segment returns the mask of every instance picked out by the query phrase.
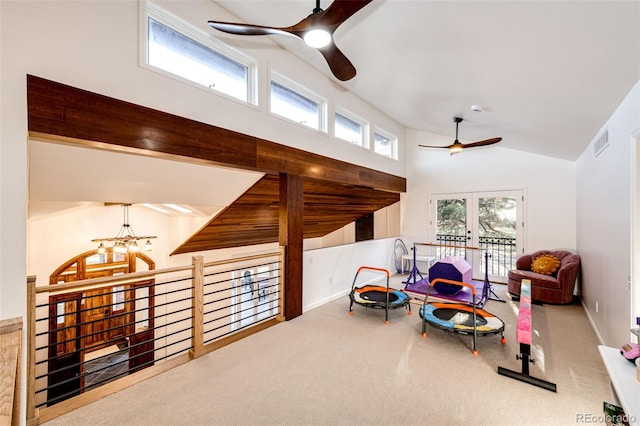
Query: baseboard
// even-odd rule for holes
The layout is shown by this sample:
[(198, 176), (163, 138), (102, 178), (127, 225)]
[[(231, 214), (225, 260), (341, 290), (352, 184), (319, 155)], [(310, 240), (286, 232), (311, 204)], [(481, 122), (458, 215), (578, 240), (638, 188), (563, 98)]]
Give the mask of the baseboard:
[[(303, 313), (311, 310), (325, 304), (344, 297), (348, 297), (349, 293), (351, 292), (351, 288), (338, 292), (304, 307), (303, 308)], [(386, 282), (379, 284), (382, 281), (386, 281), (384, 277), (374, 277), (371, 279), (357, 284), (358, 288), (367, 285), (382, 285), (386, 286)]]
[[(346, 298), (350, 292), (350, 288), (349, 290), (344, 290), (331, 295), (331, 296), (324, 298), (304, 307), (303, 308), (303, 313), (307, 312), (318, 307), (344, 297)], [(345, 298), (345, 304), (347, 307), (347, 301)]]
[(586, 306), (583, 299), (580, 299), (582, 307), (583, 307), (592, 329), (596, 335), (597, 338), (600, 345), (605, 345), (601, 335), (598, 330), (589, 311)]

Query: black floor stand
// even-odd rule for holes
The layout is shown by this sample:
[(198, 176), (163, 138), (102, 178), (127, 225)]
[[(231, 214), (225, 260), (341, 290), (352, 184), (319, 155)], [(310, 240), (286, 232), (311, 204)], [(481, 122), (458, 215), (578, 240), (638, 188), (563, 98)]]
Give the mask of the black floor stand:
[(492, 300), (504, 303), (507, 301), (503, 299), (498, 296), (493, 290), (493, 288), (488, 278), (488, 261), (489, 253), (485, 251), (485, 288), (488, 289), (487, 298), (486, 300)]
[(504, 303), (507, 301), (501, 298), (494, 292), (492, 287), (490, 283), (489, 284), (489, 296), (488, 300), (492, 300)]
[(556, 384), (540, 379), (534, 377), (529, 375), (529, 362), (534, 363), (534, 359), (531, 357), (529, 344), (520, 343), (520, 354), (516, 355), (516, 358), (522, 360), (522, 372), (518, 372), (498, 366), (498, 373), (502, 375), (534, 385), (553, 392), (557, 392), (557, 388)]

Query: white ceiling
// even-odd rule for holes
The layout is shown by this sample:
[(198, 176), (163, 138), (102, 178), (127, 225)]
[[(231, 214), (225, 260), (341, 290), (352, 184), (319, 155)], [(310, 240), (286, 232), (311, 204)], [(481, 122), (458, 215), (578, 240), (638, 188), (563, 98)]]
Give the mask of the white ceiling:
[(200, 164), (166, 160), (152, 157), (31, 140), (29, 144), (29, 217), (33, 218), (90, 203), (139, 203), (187, 205), (207, 216), (211, 216), (220, 209), (230, 204), (262, 177), (262, 173), (252, 172)]
[[(456, 129), (452, 119), (455, 115), (464, 117), (459, 136), (464, 142), (502, 136), (501, 146), (569, 160), (576, 160), (640, 76), (640, 1), (470, 1), (374, 0), (342, 25), (334, 35), (337, 45), (356, 66), (358, 73), (351, 81), (341, 82), (334, 78), (319, 52), (290, 37), (270, 37), (323, 72), (332, 79), (407, 127), (454, 138)], [(203, 165), (196, 165), (41, 142), (31, 141), (29, 148), (30, 176), (29, 217), (50, 213), (86, 202), (163, 203), (168, 202), (198, 206), (207, 215), (228, 204), (260, 178), (260, 174)], [(316, 0), (217, 0), (219, 4), (238, 17), (237, 21), (270, 26), (290, 26), (311, 13)], [(194, 186), (193, 182), (218, 182), (209, 192)], [(242, 37), (215, 32), (220, 39)], [(482, 106), (483, 112), (470, 111), (471, 104)], [(322, 8), (328, 7), (329, 0), (321, 0)], [(216, 15), (202, 18), (216, 20)]]
[[(640, 76), (640, 1), (476, 1), (374, 0), (338, 28), (334, 36), (337, 45), (354, 64), (358, 73), (352, 80), (342, 83), (333, 77), (320, 53), (294, 38), (269, 36), (325, 73), (337, 82), (409, 128), (455, 137), (454, 115), (464, 117), (459, 134), (461, 140), (472, 141), (502, 136), (501, 146), (569, 160), (577, 159)], [(216, 0), (220, 5), (239, 18), (239, 22), (270, 26), (290, 26), (309, 15), (315, 6), (315, 0)], [(482, 106), (482, 113), (471, 112), (470, 105)], [(215, 32), (221, 38), (242, 37)], [(330, 0), (321, 0), (321, 7), (328, 8)]]

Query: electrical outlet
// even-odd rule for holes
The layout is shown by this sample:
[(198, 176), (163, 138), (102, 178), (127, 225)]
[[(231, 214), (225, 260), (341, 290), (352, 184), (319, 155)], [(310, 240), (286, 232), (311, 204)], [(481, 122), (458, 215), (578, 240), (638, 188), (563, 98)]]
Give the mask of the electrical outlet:
[(595, 312), (598, 313), (599, 309), (599, 305), (597, 300), (595, 303)]

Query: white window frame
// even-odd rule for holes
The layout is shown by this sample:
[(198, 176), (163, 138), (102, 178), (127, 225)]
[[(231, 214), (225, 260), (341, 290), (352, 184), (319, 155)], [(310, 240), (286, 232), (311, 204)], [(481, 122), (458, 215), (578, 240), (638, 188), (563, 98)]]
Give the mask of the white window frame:
[[(376, 127), (374, 130), (374, 133), (371, 145), (372, 145), (372, 150), (377, 154), (394, 160), (398, 160), (398, 138), (394, 135), (382, 129)], [(382, 153), (376, 151), (376, 135), (379, 135), (385, 138), (390, 140), (392, 143), (391, 152), (391, 156), (388, 156)]]
[[(144, 68), (200, 89), (243, 104), (258, 106), (257, 67), (257, 61), (215, 38), (212, 34), (205, 33), (193, 25), (172, 14), (151, 2), (141, 1), (140, 50), (139, 65)], [(209, 48), (235, 62), (247, 67), (247, 100), (240, 99), (222, 92), (212, 87), (208, 87), (189, 79), (157, 67), (148, 63), (148, 43), (149, 19), (153, 19), (163, 25)]]
[[(340, 107), (336, 107), (334, 114), (334, 137), (339, 140), (348, 142), (368, 149), (370, 145), (369, 140), (369, 125), (368, 121), (349, 111), (345, 109)], [(361, 133), (359, 141), (353, 141), (344, 139), (340, 137), (336, 134), (336, 130), (337, 124), (336, 115), (340, 115), (360, 125), (361, 127)]]
[[(327, 100), (319, 95), (279, 73), (272, 71), (270, 74), (268, 94), (269, 94), (269, 101), (268, 110), (270, 115), (295, 123), (308, 129), (316, 130), (327, 134)], [(318, 128), (313, 127), (297, 121), (286, 116), (278, 114), (272, 111), (271, 102), (272, 92), (271, 90), (272, 82), (282, 86), (291, 91), (314, 102), (318, 105)]]

